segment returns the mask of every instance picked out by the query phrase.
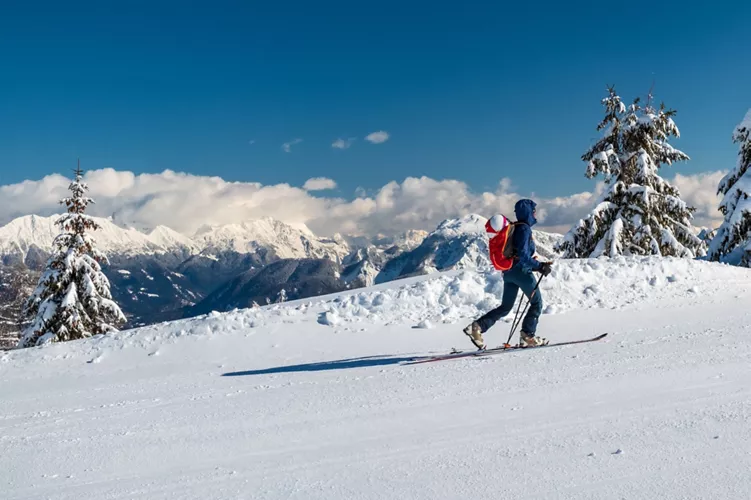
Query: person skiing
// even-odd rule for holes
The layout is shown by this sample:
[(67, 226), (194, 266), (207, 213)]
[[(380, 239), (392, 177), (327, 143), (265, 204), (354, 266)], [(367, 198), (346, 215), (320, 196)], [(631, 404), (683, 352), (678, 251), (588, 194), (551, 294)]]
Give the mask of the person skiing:
[(517, 224), (510, 240), (514, 250), (513, 266), (507, 271), (503, 272), (504, 285), (501, 305), (485, 314), (462, 330), (478, 349), (485, 349), (485, 343), (482, 335), (499, 320), (507, 315), (513, 308), (519, 289), (529, 298), (530, 305), (521, 325), (520, 346), (527, 347), (546, 345), (549, 341), (536, 335), (538, 319), (542, 311), (543, 300), (533, 272), (538, 272), (545, 276), (551, 273), (552, 262), (540, 262), (534, 256), (536, 249), (531, 228), (536, 222), (536, 203), (529, 199), (520, 199), (515, 206)]

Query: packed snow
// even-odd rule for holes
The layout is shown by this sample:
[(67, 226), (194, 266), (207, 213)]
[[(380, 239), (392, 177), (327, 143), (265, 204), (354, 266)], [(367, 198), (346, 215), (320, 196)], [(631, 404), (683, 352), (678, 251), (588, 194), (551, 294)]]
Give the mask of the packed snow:
[[(411, 365), (409, 361), (455, 348), (472, 349), (460, 327), (498, 303), (503, 283), (497, 273), (460, 270), (404, 280), (335, 295), (189, 319), (68, 343), (3, 353), (0, 357), (0, 438), (4, 450), (0, 478), (4, 499), (280, 499), (454, 499), (747, 498), (751, 492), (751, 364), (751, 270), (686, 259), (620, 258), (558, 262), (541, 285), (545, 308), (539, 332), (554, 341), (576, 340), (608, 331), (608, 337), (596, 343), (509, 352), (490, 357)], [(506, 341), (509, 323), (499, 323), (485, 336), (491, 346)]]

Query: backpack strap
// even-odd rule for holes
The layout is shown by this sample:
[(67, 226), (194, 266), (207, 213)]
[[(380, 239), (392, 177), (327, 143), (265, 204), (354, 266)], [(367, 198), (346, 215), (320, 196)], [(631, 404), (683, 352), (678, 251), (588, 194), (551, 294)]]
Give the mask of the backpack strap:
[[(512, 244), (512, 258), (514, 262), (519, 262), (520, 258), (517, 253), (517, 249), (513, 246), (513, 242), (511, 241), (508, 243)], [(532, 239), (531, 227), (528, 222), (522, 221), (516, 221), (510, 224), (513, 225), (517, 225), (521, 224), (526, 225), (531, 228), (530, 229), (530, 242)]]

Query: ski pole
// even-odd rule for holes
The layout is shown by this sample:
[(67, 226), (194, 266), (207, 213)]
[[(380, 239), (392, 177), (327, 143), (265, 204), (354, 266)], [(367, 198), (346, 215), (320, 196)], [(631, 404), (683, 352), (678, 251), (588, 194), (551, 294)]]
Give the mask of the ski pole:
[[(519, 317), (520, 317), (519, 313), (521, 309), (522, 304), (524, 301), (524, 296), (523, 296), (518, 305), (511, 328), (508, 340), (507, 341), (504, 345), (504, 347), (510, 347), (510, 341), (516, 328), (517, 322)], [(525, 307), (525, 313), (526, 311), (526, 305)]]
[(507, 348), (510, 347), (510, 342), (516, 328), (520, 325), (521, 321), (529, 306), (532, 298), (537, 291), (542, 280), (544, 276), (540, 275), (535, 287), (531, 293), (523, 310), (520, 316), (519, 311), (524, 300), (522, 299), (519, 304), (509, 336), (506, 343), (503, 346)]

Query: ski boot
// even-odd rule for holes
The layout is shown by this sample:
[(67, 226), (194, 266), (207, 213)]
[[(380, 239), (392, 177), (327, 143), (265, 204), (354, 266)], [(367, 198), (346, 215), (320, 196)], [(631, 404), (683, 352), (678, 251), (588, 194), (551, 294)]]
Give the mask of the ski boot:
[(520, 347), (534, 347), (545, 346), (550, 342), (547, 339), (523, 332), (520, 332)]
[(486, 346), (483, 339), (480, 325), (476, 322), (474, 322), (469, 325), (463, 329), (463, 332), (469, 337), (472, 342), (478, 349), (483, 350)]

